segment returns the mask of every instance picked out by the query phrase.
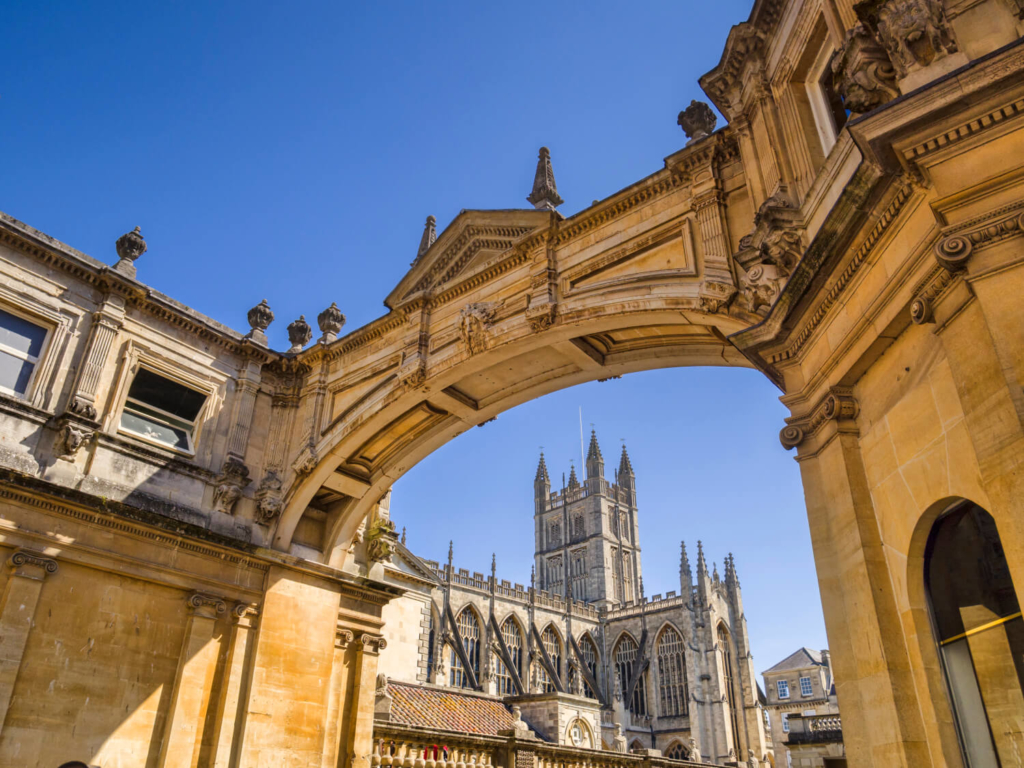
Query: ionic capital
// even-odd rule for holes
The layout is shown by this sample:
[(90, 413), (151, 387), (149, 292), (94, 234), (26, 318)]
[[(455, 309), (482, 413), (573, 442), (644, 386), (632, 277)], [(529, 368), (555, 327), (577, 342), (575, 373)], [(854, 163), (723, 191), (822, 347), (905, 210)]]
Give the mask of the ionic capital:
[(354, 634), (351, 630), (343, 629), (337, 629), (335, 637), (335, 647), (342, 650), (346, 649), (353, 640), (354, 638)]
[(376, 656), (380, 651), (385, 649), (387, 645), (385, 637), (366, 634), (362, 634), (356, 644), (357, 649), (365, 653), (369, 653)]
[(193, 615), (207, 618), (214, 619), (227, 612), (227, 606), (224, 600), (218, 597), (196, 592), (190, 595), (188, 599), (188, 609)]
[(259, 614), (258, 606), (255, 604), (238, 602), (232, 609), (231, 617), (235, 624), (242, 627), (249, 628), (255, 626), (256, 620)]
[(816, 433), (830, 422), (847, 423), (853, 422), (859, 414), (859, 405), (848, 388), (832, 386), (807, 416), (787, 420), (787, 426), (780, 431), (780, 443), (788, 450), (796, 447), (802, 443), (805, 438)]
[(13, 575), (21, 577), (42, 580), (48, 575), (58, 572), (58, 564), (55, 559), (31, 550), (19, 549), (8, 559), (7, 564), (12, 570)]

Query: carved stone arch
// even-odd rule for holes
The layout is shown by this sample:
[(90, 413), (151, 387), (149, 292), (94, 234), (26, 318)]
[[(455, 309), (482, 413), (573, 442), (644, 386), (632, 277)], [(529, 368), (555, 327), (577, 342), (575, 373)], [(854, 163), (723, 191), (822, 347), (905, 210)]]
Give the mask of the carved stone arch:
[(680, 739), (674, 739), (663, 753), (666, 758), (678, 760), (682, 760), (689, 759), (690, 755), (690, 751), (687, 745)]
[(676, 631), (681, 639), (685, 643), (687, 640), (687, 636), (680, 626), (670, 619), (665, 619), (654, 635), (655, 640), (654, 647), (655, 654), (656, 656), (658, 646), (660, 643), (666, 629), (670, 628)]
[(585, 640), (590, 642), (594, 649), (598, 659), (599, 667), (603, 659), (603, 655), (601, 651), (601, 645), (593, 636), (590, 630), (585, 630), (577, 637), (577, 642), (582, 648), (582, 645)]
[(520, 633), (525, 645), (528, 635), (528, 630), (525, 623), (517, 614), (514, 608), (512, 609), (502, 617), (500, 619), (496, 617), (496, 622), (499, 630), (504, 626), (505, 622), (511, 619), (516, 624), (517, 628)]
[(471, 611), (476, 621), (482, 636), (485, 636), (487, 631), (487, 623), (480, 609), (471, 601), (468, 601), (457, 608), (453, 604), (452, 609), (452, 614), (457, 622), (462, 613), (468, 609)]
[(566, 647), (565, 637), (554, 620), (548, 620), (538, 632), (542, 638), (544, 634), (550, 627), (553, 631), (558, 640), (562, 653), (564, 654)]
[(611, 654), (613, 658), (620, 644), (625, 637), (628, 637), (639, 649), (639, 642), (630, 631), (623, 629), (616, 637), (614, 641), (611, 645)]

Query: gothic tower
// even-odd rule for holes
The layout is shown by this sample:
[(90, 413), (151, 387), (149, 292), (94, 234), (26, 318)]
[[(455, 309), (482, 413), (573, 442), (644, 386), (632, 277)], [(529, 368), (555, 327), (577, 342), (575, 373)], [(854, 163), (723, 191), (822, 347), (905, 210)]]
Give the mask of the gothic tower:
[(562, 596), (610, 607), (638, 600), (641, 569), (634, 472), (624, 446), (615, 483), (609, 483), (604, 474), (604, 460), (596, 434), (593, 430), (585, 463), (585, 477), (581, 483), (574, 466), (560, 490), (552, 493), (546, 465), (542, 454), (535, 481), (535, 561), (538, 588)]

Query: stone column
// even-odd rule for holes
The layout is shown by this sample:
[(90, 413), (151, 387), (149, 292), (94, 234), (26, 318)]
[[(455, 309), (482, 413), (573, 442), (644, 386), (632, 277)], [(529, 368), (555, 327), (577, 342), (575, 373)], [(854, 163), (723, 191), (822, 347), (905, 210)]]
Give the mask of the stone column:
[(96, 396), (101, 374), (105, 367), (111, 346), (123, 322), (125, 310), (124, 299), (118, 296), (107, 296), (99, 310), (94, 314), (90, 337), (86, 347), (84, 358), (81, 362), (78, 379), (68, 409), (81, 416), (93, 420), (97, 419)]
[(226, 603), (219, 598), (194, 592), (188, 599), (189, 618), (181, 651), (171, 699), (171, 708), (166, 723), (158, 765), (162, 768), (192, 768), (195, 764), (195, 754), (199, 747), (202, 735), (202, 727), (206, 716), (220, 644), (214, 641), (214, 631), (217, 617), (226, 612)]
[(335, 634), (334, 655), (329, 689), (328, 710), (325, 732), (322, 768), (338, 768), (342, 740), (345, 734), (344, 724), (342, 720), (342, 706), (347, 684), (348, 671), (346, 663), (346, 654), (355, 634), (351, 630), (339, 628)]
[(46, 576), (58, 570), (57, 560), (29, 550), (18, 550), (8, 559), (7, 564), (12, 571), (5, 588), (0, 606), (0, 732), (4, 724), (32, 625), (43, 582)]
[(839, 702), (844, 718), (844, 738), (851, 765), (922, 766), (931, 764), (903, 630), (860, 451), (855, 424), (856, 404), (847, 396), (839, 396), (823, 409), (829, 420), (815, 429), (818, 434), (800, 444), (800, 465), (821, 596), (835, 672)]
[(216, 732), (214, 740), (214, 768), (228, 768), (234, 746), (238, 743), (244, 722), (242, 703), (247, 699), (249, 676), (249, 659), (253, 633), (257, 623), (258, 611), (255, 605), (239, 603), (232, 610), (232, 627), (227, 658), (225, 664), (224, 678), (217, 703)]
[(372, 751), (373, 723), (377, 670), (379, 651), (386, 647), (386, 640), (382, 637), (364, 634), (356, 641), (356, 662), (354, 672), (353, 695), (355, 706), (352, 711), (351, 725), (348, 738), (350, 749), (352, 768), (369, 768)]

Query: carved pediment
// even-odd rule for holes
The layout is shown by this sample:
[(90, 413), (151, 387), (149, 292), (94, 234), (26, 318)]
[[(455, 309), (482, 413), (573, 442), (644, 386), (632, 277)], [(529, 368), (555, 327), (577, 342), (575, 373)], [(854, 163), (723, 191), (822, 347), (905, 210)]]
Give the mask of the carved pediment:
[(552, 213), (544, 210), (495, 210), (491, 211), (462, 211), (425, 251), (419, 255), (407, 274), (386, 299), (385, 304), (392, 309), (423, 294), (435, 292), (484, 271), (506, 258), (515, 244), (524, 238), (549, 225)]

